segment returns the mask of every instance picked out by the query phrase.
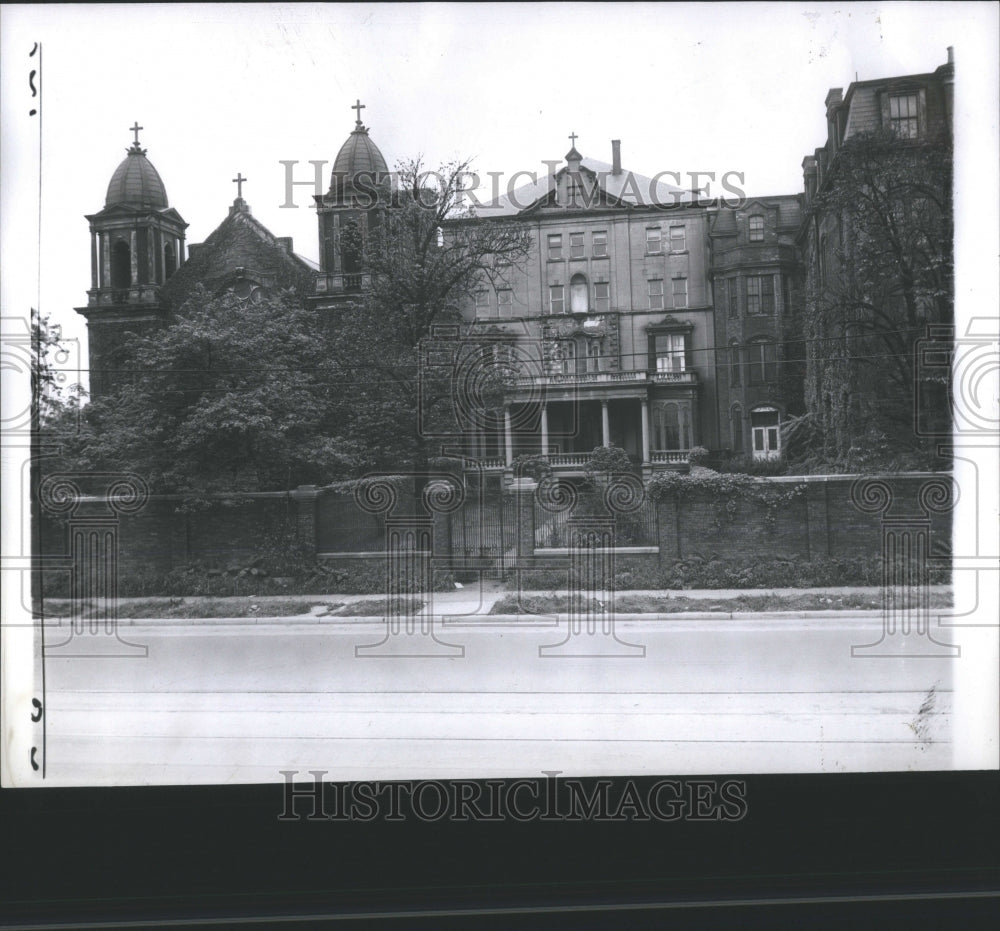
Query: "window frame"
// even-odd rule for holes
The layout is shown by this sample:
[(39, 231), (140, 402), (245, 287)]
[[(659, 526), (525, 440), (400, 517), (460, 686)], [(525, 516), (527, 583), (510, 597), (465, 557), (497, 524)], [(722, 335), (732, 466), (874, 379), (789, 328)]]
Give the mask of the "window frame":
[[(888, 94), (889, 128), (901, 139), (906, 139), (910, 140), (919, 138), (920, 133), (919, 108), (920, 93), (915, 90), (911, 92), (892, 93)], [(894, 103), (898, 112), (898, 101), (912, 101), (912, 114), (908, 105), (906, 116), (893, 115)], [(903, 123), (912, 125), (912, 133), (908, 129), (905, 134), (898, 132), (899, 128)]]
[[(497, 289), (497, 316), (503, 316), (503, 307), (509, 308), (508, 316), (513, 316), (513, 289), (509, 288), (501, 288)], [(501, 295), (506, 295), (509, 299), (506, 301), (501, 301)]]
[[(663, 278), (652, 278), (647, 280), (647, 291), (649, 310), (659, 311), (665, 309), (663, 282)], [(654, 285), (658, 285), (659, 289), (658, 293), (654, 291)], [(658, 304), (654, 303), (654, 298), (658, 299)]]
[[(646, 239), (645, 241), (646, 255), (663, 255), (662, 242), (662, 229), (658, 226), (648, 226), (646, 229)], [(655, 249), (650, 247), (655, 243)]]
[[(606, 313), (610, 312), (610, 282), (594, 282), (594, 311), (597, 313)], [(604, 296), (599, 295), (599, 288), (604, 290)]]
[[(549, 310), (550, 314), (566, 314), (566, 306), (565, 285), (549, 285)], [(557, 303), (560, 309), (556, 310)], [(556, 296), (558, 291), (558, 298)]]
[(748, 384), (752, 386), (759, 386), (777, 383), (777, 348), (775, 343), (768, 340), (758, 339), (747, 343)]
[(555, 234), (547, 234), (547, 261), (561, 261), (563, 258), (563, 248), (562, 241), (563, 237), (561, 233)]
[[(685, 276), (672, 277), (672, 307), (679, 309), (687, 308), (689, 303), (688, 280)], [(683, 283), (683, 289), (678, 292), (678, 283)], [(681, 297), (681, 303), (677, 300)]]
[[(603, 230), (601, 231), (596, 231), (592, 233), (592, 255), (595, 257), (608, 257), (608, 232)], [(603, 245), (603, 251), (599, 251), (599, 245)]]
[(765, 238), (766, 221), (764, 217), (759, 214), (753, 214), (748, 219), (748, 241), (753, 242), (763, 242)]
[[(682, 225), (669, 226), (668, 235), (669, 247), (671, 253), (682, 253), (687, 251), (686, 236), (686, 227)], [(674, 248), (679, 238), (680, 247)], [(679, 237), (675, 233), (679, 230)]]
[(586, 247), (585, 240), (585, 236), (583, 232), (569, 232), (569, 259), (582, 259), (586, 257), (585, 249)]

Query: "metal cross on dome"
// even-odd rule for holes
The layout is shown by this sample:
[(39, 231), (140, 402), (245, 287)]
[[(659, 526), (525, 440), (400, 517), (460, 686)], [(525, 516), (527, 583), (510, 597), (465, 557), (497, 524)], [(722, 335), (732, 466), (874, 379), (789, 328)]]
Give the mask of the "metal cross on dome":
[(571, 144), (575, 149), (575, 142), (578, 137), (575, 133), (576, 132), (572, 132), (569, 136), (571, 140)]
[(138, 125), (137, 121), (135, 121), (133, 127), (129, 128), (134, 134), (135, 138), (134, 140), (134, 144), (137, 148), (139, 144), (138, 132), (144, 129), (144, 127)]
[(361, 122), (360, 111), (366, 108), (366, 105), (361, 104), (360, 99), (356, 99), (356, 104), (350, 108), (356, 110), (356, 121), (360, 126)]
[(248, 180), (247, 178), (243, 177), (241, 172), (239, 172), (236, 178), (231, 180), (238, 185), (238, 198), (242, 198), (242, 184)]

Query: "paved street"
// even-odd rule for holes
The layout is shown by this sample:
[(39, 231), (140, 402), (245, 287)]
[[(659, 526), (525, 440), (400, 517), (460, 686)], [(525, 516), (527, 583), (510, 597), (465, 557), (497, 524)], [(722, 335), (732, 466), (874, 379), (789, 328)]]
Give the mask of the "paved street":
[(147, 657), (64, 657), (57, 651), (47, 659), (47, 782), (53, 784), (279, 782), (281, 769), (324, 770), (329, 780), (512, 776), (539, 776), (544, 769), (584, 775), (947, 769), (951, 764), (953, 660), (942, 658), (852, 657), (851, 647), (879, 640), (881, 617), (836, 616), (618, 620), (615, 639), (586, 633), (553, 650), (568, 635), (565, 619), (448, 618), (434, 621), (438, 644), (426, 637), (400, 635), (370, 650), (387, 636), (385, 622), (316, 620), (139, 622), (121, 627), (121, 637), (149, 648)]

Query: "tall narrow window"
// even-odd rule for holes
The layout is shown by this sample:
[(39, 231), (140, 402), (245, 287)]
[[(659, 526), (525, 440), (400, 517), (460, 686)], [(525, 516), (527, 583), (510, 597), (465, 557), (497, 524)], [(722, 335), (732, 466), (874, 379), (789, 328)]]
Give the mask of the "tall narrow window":
[(672, 278), (673, 296), (673, 308), (685, 308), (688, 304), (687, 278)]
[(550, 287), (550, 313), (555, 314), (560, 314), (565, 312), (565, 305), (564, 286), (560, 285), (555, 285)]
[(897, 136), (904, 139), (915, 139), (918, 135), (918, 94), (906, 94), (890, 96), (889, 100), (890, 116), (890, 126)]
[(749, 372), (749, 381), (752, 386), (776, 382), (777, 377), (776, 349), (774, 343), (755, 342), (748, 345), (747, 349)]
[(646, 250), (647, 254), (659, 254), (662, 252), (661, 239), (661, 231), (659, 227), (649, 227), (646, 231)]
[(113, 246), (111, 258), (111, 271), (112, 287), (116, 289), (123, 289), (131, 286), (131, 254), (129, 244), (123, 240), (118, 240)]
[(587, 371), (593, 373), (599, 372), (601, 367), (601, 344), (600, 340), (589, 340), (587, 348)]
[(606, 231), (593, 232), (593, 253), (594, 257), (604, 257), (608, 255), (608, 237)]
[(758, 242), (764, 240), (765, 219), (761, 216), (751, 216), (749, 219), (749, 240), (752, 242)]
[(670, 333), (655, 336), (656, 368), (658, 373), (680, 373), (686, 371), (686, 339), (684, 333)]
[(738, 292), (739, 278), (733, 278), (728, 280), (729, 300), (729, 315), (732, 319), (738, 317)]
[(740, 455), (744, 452), (742, 413), (741, 409), (739, 405), (735, 405), (731, 411), (731, 447), (734, 454)]
[(730, 372), (730, 383), (731, 387), (739, 387), (741, 383), (740, 348), (738, 343), (734, 342), (730, 344), (729, 352)]
[(570, 291), (571, 313), (587, 313), (589, 310), (589, 289), (587, 280), (585, 276), (581, 274), (575, 274), (570, 281)]
[(580, 232), (570, 233), (570, 259), (582, 258), (585, 256), (585, 250), (584, 233)]
[(562, 259), (562, 234), (552, 234), (547, 237), (548, 247), (548, 260), (557, 260)]
[(477, 317), (485, 316), (489, 314), (490, 304), (489, 292), (485, 290), (477, 290), (475, 293), (475, 309)]
[(170, 278), (176, 269), (176, 259), (174, 249), (171, 243), (166, 243), (164, 247), (165, 278)]
[(597, 282), (594, 286), (594, 291), (595, 311), (599, 313), (607, 313), (610, 309), (609, 283), (605, 282)]
[(681, 226), (671, 226), (669, 231), (670, 237), (670, 252), (682, 252), (686, 250), (686, 238), (685, 227)]
[(649, 309), (654, 310), (662, 310), (664, 306), (663, 297), (663, 283), (662, 279), (650, 279), (647, 284), (648, 288)]
[(512, 289), (507, 288), (497, 290), (498, 315), (502, 317), (510, 317), (513, 313)]

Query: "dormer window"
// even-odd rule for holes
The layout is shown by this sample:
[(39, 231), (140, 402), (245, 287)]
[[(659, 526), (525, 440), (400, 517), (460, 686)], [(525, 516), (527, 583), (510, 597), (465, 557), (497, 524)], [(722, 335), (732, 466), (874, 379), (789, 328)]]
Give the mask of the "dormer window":
[(889, 105), (890, 127), (899, 138), (906, 139), (916, 139), (918, 135), (918, 97), (916, 93), (889, 96)]
[(763, 216), (751, 216), (749, 219), (749, 240), (752, 242), (764, 241), (764, 232), (765, 222)]

